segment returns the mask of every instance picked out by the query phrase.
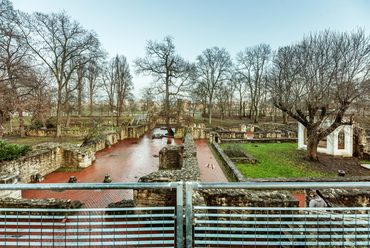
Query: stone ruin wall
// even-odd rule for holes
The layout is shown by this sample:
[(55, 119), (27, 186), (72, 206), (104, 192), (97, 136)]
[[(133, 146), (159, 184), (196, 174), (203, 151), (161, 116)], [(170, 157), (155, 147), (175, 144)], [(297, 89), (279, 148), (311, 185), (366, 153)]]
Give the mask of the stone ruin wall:
[(299, 207), (299, 202), (296, 198), (292, 196), (290, 192), (281, 190), (264, 190), (264, 191), (236, 189), (208, 189), (206, 190), (201, 190), (204, 196), (205, 202), (207, 206), (237, 207)]
[[(176, 170), (160, 170), (149, 174), (140, 178), (138, 182), (146, 182), (150, 183), (157, 182), (175, 182), (200, 181), (200, 172), (198, 166), (196, 147), (192, 135), (188, 133), (183, 140), (182, 146), (183, 150), (179, 148), (174, 148), (172, 151), (178, 150), (183, 152), (183, 160), (180, 165), (182, 169)], [(176, 206), (176, 190), (150, 189), (136, 189), (134, 192), (134, 206), (137, 207), (170, 206)], [(193, 197), (193, 201), (200, 205), (204, 205), (204, 201), (199, 192), (194, 192)]]
[(181, 146), (167, 146), (161, 149), (159, 153), (159, 168), (160, 170), (169, 169), (181, 169), (183, 162), (183, 160), (184, 146), (180, 145)]
[(142, 125), (144, 126), (130, 127), (125, 127), (113, 132), (105, 134), (103, 138), (91, 142), (91, 144), (85, 147), (78, 147), (78, 146), (66, 143), (46, 143), (34, 146), (31, 152), (15, 160), (9, 161), (2, 161), (0, 164), (0, 172), (10, 175), (19, 175), (21, 183), (27, 183), (31, 181), (31, 176), (39, 173), (44, 176), (62, 167), (72, 167), (85, 168), (91, 165), (94, 160), (95, 162), (95, 152), (109, 147), (113, 144), (126, 138), (136, 138), (144, 134), (147, 129), (148, 131), (148, 125)]

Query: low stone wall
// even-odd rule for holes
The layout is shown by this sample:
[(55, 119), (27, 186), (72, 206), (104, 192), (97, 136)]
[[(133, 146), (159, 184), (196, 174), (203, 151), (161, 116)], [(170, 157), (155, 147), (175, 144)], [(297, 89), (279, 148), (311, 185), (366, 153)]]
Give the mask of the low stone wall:
[[(56, 129), (37, 129), (39, 130), (34, 129), (32, 130), (28, 130), (26, 133), (27, 136), (46, 137), (54, 137), (56, 134)], [(62, 129), (61, 132), (62, 136), (78, 137), (85, 136), (87, 135), (89, 131), (86, 129), (80, 129), (82, 130), (76, 129)]]
[(241, 207), (299, 207), (299, 202), (296, 198), (292, 196), (290, 192), (286, 191), (254, 191), (250, 190), (210, 189), (205, 190), (200, 190), (204, 196), (206, 205), (208, 206)]
[(260, 132), (255, 132), (253, 138), (257, 139), (274, 138), (279, 138), (280, 140), (281, 136), (281, 132), (279, 131), (258, 131)]
[(238, 168), (224, 152), (222, 148), (215, 142), (212, 142), (212, 146), (220, 156), (222, 160), (226, 166), (228, 170), (231, 174), (234, 180), (238, 182), (246, 182), (246, 178), (245, 177)]
[(32, 151), (21, 157), (15, 160), (9, 161), (4, 161), (0, 163), (0, 172), (6, 173), (9, 175), (19, 175), (21, 183), (27, 183), (31, 181), (31, 176), (38, 173), (44, 176), (62, 167), (72, 167), (85, 168), (91, 165), (94, 160), (95, 162), (95, 154), (96, 152), (109, 147), (113, 144), (126, 138), (137, 138), (144, 134), (148, 129), (150, 125), (140, 125), (142, 126), (130, 127), (124, 127), (116, 131), (104, 134), (101, 138), (92, 141), (89, 145), (82, 147), (66, 143), (46, 143), (37, 145), (32, 148)]
[[(35, 211), (28, 212), (27, 209), (72, 209), (81, 208), (83, 204), (81, 202), (77, 201), (72, 202), (70, 199), (20, 199), (6, 198), (0, 200), (0, 208), (11, 208), (24, 209), (24, 212), (15, 212), (6, 211), (6, 214), (10, 215), (13, 214), (18, 214), (29, 215), (27, 214), (36, 215), (41, 215), (41, 212)], [(66, 212), (42, 212), (43, 215), (66, 215)], [(0, 212), (2, 215), (5, 212)]]
[(253, 157), (253, 156), (248, 153), (244, 151), (241, 152), (246, 156), (242, 157), (230, 157), (230, 158), (235, 165), (235, 163), (238, 164), (255, 164), (257, 163), (257, 159)]
[(270, 139), (221, 139), (219, 143), (297, 143), (298, 141), (298, 139), (294, 138), (272, 138)]

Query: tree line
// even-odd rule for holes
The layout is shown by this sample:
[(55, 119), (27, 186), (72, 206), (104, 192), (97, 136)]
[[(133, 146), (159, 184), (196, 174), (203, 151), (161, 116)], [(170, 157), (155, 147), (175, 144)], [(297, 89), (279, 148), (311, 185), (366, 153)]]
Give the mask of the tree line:
[[(30, 112), (34, 121), (40, 121), (44, 127), (54, 106), (56, 110), (57, 120), (56, 126), (57, 130), (56, 135), (60, 138), (62, 125), (69, 126), (72, 111), (76, 109), (81, 117), (83, 99), (88, 97), (90, 104), (89, 108), (90, 116), (93, 115), (93, 109), (94, 103), (97, 99), (98, 90), (105, 91), (108, 98), (111, 111), (117, 113), (118, 118), (122, 113), (123, 100), (132, 98), (131, 92), (133, 88), (132, 77), (127, 60), (123, 55), (117, 55), (109, 60), (95, 32), (86, 29), (78, 22), (74, 20), (65, 12), (47, 14), (39, 12), (28, 14), (15, 10), (9, 0), (0, 0), (0, 7), (0, 133), (1, 137), (4, 129), (2, 124), (12, 114), (17, 114), (20, 122), (20, 134), (23, 138), (25, 134), (23, 113)], [(67, 116), (65, 123), (62, 123), (62, 112)]]
[[(353, 124), (353, 112), (348, 111), (350, 107), (355, 105), (363, 110), (369, 108), (370, 92), (370, 37), (365, 35), (363, 28), (349, 33), (327, 30), (307, 35), (300, 41), (292, 45), (281, 47), (277, 51), (273, 51), (269, 45), (263, 44), (246, 48), (237, 54), (234, 63), (225, 48), (214, 47), (204, 50), (202, 54), (196, 57), (196, 63), (188, 63), (177, 54), (171, 37), (166, 37), (161, 42), (149, 41), (146, 50), (148, 56), (134, 60), (137, 72), (153, 76), (154, 82), (151, 90), (155, 90), (159, 93), (163, 92), (165, 101), (163, 113), (169, 124), (170, 112), (169, 102), (173, 99), (185, 96), (194, 102), (200, 102), (208, 112), (209, 121), (211, 124), (213, 107), (217, 105), (222, 118), (228, 108), (235, 100), (239, 100), (239, 117), (245, 116), (245, 103), (249, 102), (249, 116), (257, 123), (259, 119), (261, 112), (268, 104), (282, 111), (284, 115), (284, 121), (289, 116), (302, 124), (307, 130), (307, 137), (308, 157), (312, 160), (317, 160), (317, 148), (319, 141), (328, 135), (341, 125)], [(145, 95), (151, 97), (145, 90)], [(169, 125), (167, 130), (171, 132)]]
[[(225, 48), (214, 47), (206, 49), (191, 62), (187, 61), (177, 53), (172, 36), (168, 36), (160, 41), (149, 40), (145, 48), (146, 56), (133, 60), (135, 73), (152, 77), (152, 84), (142, 89), (143, 97), (149, 104), (156, 97), (160, 96), (163, 101), (161, 113), (165, 119), (170, 134), (169, 118), (173, 115), (173, 107), (179, 98), (187, 99), (195, 106), (203, 106), (203, 115), (208, 117), (210, 124), (216, 108), (222, 119), (234, 111), (237, 103), (238, 118), (248, 116), (257, 123), (268, 107), (282, 112), (286, 124), (288, 116), (295, 119), (307, 128), (309, 157), (315, 161), (318, 141), (329, 134), (340, 125), (352, 123), (352, 119), (345, 117), (350, 107), (356, 107), (366, 113), (369, 107), (370, 39), (361, 28), (351, 32), (341, 32), (329, 30), (308, 34), (300, 41), (273, 51), (269, 45), (263, 43), (241, 50), (233, 60)], [(3, 129), (1, 124), (13, 113), (17, 113), (20, 121), (20, 135), (24, 136), (23, 112), (29, 112), (44, 125), (51, 114), (52, 106), (57, 110), (57, 136), (61, 136), (61, 126), (69, 124), (72, 111), (76, 110), (81, 117), (83, 99), (89, 98), (89, 115), (93, 116), (94, 104), (103, 98), (108, 104), (109, 111), (118, 117), (122, 115), (125, 100), (132, 99), (133, 79), (126, 56), (118, 55), (109, 59), (94, 31), (87, 30), (65, 12), (47, 14), (38, 12), (27, 14), (13, 9), (12, 3), (8, 0), (0, 0), (0, 136)], [(66, 121), (62, 124), (62, 112), (66, 114)]]

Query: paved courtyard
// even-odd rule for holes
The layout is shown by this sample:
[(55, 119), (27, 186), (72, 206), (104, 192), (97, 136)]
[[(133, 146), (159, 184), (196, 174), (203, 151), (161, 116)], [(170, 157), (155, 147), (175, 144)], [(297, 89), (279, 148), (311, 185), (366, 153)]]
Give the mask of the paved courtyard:
[[(154, 131), (146, 133), (143, 137), (136, 139), (126, 139), (115, 144), (110, 148), (105, 149), (96, 153), (96, 161), (89, 167), (79, 172), (54, 172), (46, 176), (42, 183), (67, 183), (71, 176), (77, 177), (77, 183), (102, 183), (106, 174), (109, 174), (113, 183), (130, 183), (137, 182), (139, 178), (150, 173), (158, 170), (159, 164), (159, 158), (152, 155), (158, 155), (161, 148), (167, 145), (167, 138), (157, 139), (151, 139), (152, 133), (165, 133), (166, 130), (155, 129)], [(23, 198), (57, 198), (64, 199), (79, 200), (85, 204), (85, 207), (93, 207), (95, 208), (106, 207), (108, 203), (115, 202), (125, 199), (132, 199), (133, 195), (132, 190), (78, 190), (74, 191), (70, 190), (59, 192), (48, 190), (27, 190), (22, 192)], [(207, 140), (196, 140), (198, 159), (202, 182), (227, 182), (227, 180), (215, 159), (207, 144)], [(180, 139), (171, 139), (173, 145), (179, 145), (183, 141)], [(212, 166), (205, 166), (210, 163)]]

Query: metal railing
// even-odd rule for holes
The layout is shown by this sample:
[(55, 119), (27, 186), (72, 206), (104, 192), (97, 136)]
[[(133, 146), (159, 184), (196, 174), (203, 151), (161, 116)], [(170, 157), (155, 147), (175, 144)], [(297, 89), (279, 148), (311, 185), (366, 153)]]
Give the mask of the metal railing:
[(163, 207), (119, 208), (94, 208), (72, 209), (22, 209), (0, 208), (0, 247), (17, 247), (21, 246), (34, 247), (84, 247), (101, 246), (110, 247), (114, 246), (129, 247), (183, 247), (183, 183), (179, 183), (157, 183), (153, 184), (137, 183), (89, 184), (29, 184), (1, 185), (0, 190), (85, 190), (108, 189), (175, 189), (177, 194), (177, 206)]
[(370, 247), (370, 208), (339, 208), (257, 207), (193, 206), (193, 191), (203, 189), (296, 189), (319, 188), (340, 188), (353, 189), (370, 188), (370, 182), (353, 183), (355, 182), (341, 183), (336, 182), (324, 183), (209, 183), (186, 182), (185, 218), (183, 214), (183, 182), (173, 182), (171, 183), (123, 183), (101, 184), (30, 184), (0, 185), (0, 190), (80, 190), (113, 189), (117, 190), (138, 189), (161, 189), (176, 190), (176, 206), (162, 207), (124, 208), (43, 209), (20, 209), (4, 208), (0, 209), (0, 247), (8, 247), (38, 247), (42, 246), (53, 247), (63, 246), (82, 247), (102, 246), (109, 247), (117, 246), (124, 247), (183, 247), (183, 238), (186, 233), (186, 247), (328, 247)]
[(314, 247), (370, 247), (370, 208), (294, 208), (288, 207), (284, 208), (274, 207), (227, 207), (193, 206), (191, 198), (193, 190), (202, 189), (296, 189), (319, 188), (342, 188), (351, 189), (370, 188), (370, 183), (366, 182), (354, 183), (321, 182), (309, 183), (205, 183), (187, 182), (186, 187), (186, 248), (215, 247)]

